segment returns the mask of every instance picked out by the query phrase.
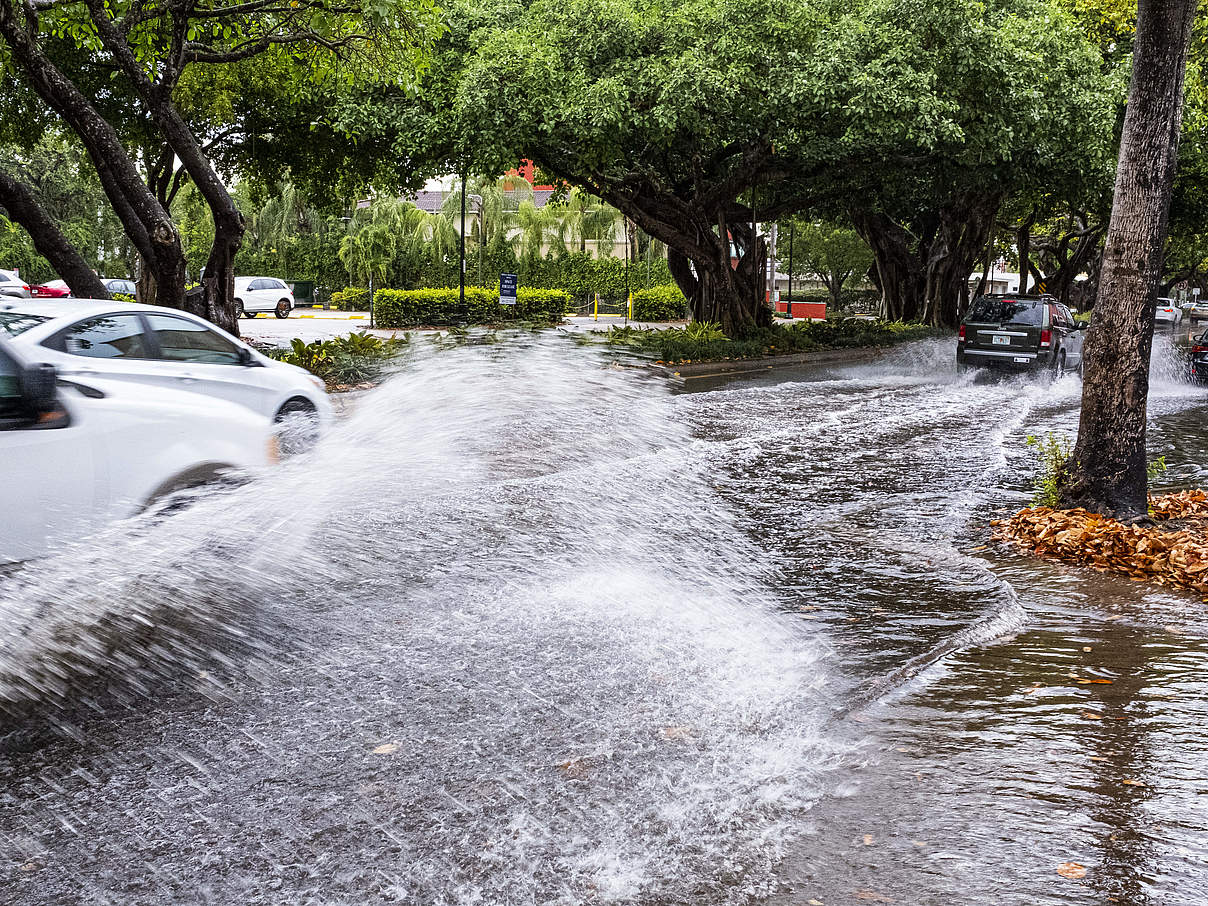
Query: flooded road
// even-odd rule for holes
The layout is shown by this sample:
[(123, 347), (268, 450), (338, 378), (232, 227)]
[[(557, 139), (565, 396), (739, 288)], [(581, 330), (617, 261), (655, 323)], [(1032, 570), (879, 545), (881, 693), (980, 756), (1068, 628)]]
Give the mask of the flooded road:
[[(0, 903), (413, 904), (613, 903), (1194, 904), (1208, 901), (1207, 618), (1198, 599), (1019, 557), (988, 542), (987, 520), (1028, 501), (1032, 471), (1025, 435), (1076, 429), (1079, 381), (981, 383), (954, 375), (951, 344), (925, 343), (890, 352), (871, 365), (670, 387), (560, 342), (538, 338), (417, 355), (309, 457), (152, 524), (121, 525), (0, 587), (0, 699), (6, 703), (0, 762)], [(1168, 457), (1170, 486), (1205, 483), (1208, 396), (1159, 357), (1152, 400), (1151, 453)]]

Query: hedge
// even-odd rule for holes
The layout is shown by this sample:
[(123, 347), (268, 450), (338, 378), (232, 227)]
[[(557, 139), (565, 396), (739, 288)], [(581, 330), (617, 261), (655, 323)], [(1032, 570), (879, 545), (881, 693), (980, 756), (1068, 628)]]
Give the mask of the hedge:
[(519, 288), (516, 305), (506, 306), (499, 305), (497, 292), (477, 287), (466, 287), (464, 310), (460, 304), (459, 290), (454, 289), (378, 290), (374, 297), (374, 312), (377, 325), (384, 328), (400, 328), (422, 326), (441, 326), (457, 324), (486, 324), (517, 320), (555, 323), (561, 320), (570, 303), (570, 296), (564, 291)]
[(638, 321), (660, 322), (665, 321), (682, 320), (688, 317), (687, 300), (676, 284), (665, 284), (648, 289), (635, 291), (633, 295), (632, 319)]
[(348, 287), (343, 290), (332, 294), (329, 305), (332, 309), (344, 311), (368, 311), (369, 299), (369, 292), (367, 288), (353, 287)]

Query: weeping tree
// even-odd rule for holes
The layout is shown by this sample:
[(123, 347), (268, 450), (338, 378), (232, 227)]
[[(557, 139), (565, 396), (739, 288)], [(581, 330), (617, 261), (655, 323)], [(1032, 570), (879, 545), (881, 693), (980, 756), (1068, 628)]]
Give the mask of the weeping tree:
[(1162, 273), (1170, 204), (1182, 124), (1186, 59), (1198, 0), (1140, 0), (1128, 101), (1120, 147), (1112, 213), (1106, 241), (1096, 311), (1085, 347), (1083, 396), (1077, 443), (1059, 478), (1062, 503), (1125, 518), (1144, 518), (1148, 509), (1146, 430), (1149, 370), (1157, 290)]
[(352, 220), (348, 234), (342, 239), (338, 255), (354, 285), (368, 285), (372, 279), (380, 286), (388, 282), (389, 276), (397, 261), (409, 247), (422, 237), (432, 219), (411, 202), (395, 199), (376, 199), (365, 208), (359, 209)]
[[(179, 98), (193, 68), (238, 66), (257, 58), (288, 60), (285, 79), (274, 84), (281, 92), (303, 92), (310, 83), (353, 77), (379, 83), (410, 80), (436, 15), (426, 3), (385, 2), (332, 4), (326, 0), (255, 0), (231, 5), (211, 0), (0, 0), (0, 34), (8, 73), (17, 73), (80, 139), (123, 226), (145, 263), (159, 303), (185, 308), (236, 331), (233, 300), (234, 259), (246, 225), (206, 149), (207, 141), (192, 124)], [(199, 294), (185, 298), (185, 255), (167, 195), (176, 181), (176, 161), (210, 208), (215, 234)], [(111, 90), (139, 106), (163, 145), (153, 162), (145, 162), (125, 141), (96, 94), (72, 77), (71, 65), (82, 54), (110, 71), (114, 84)]]

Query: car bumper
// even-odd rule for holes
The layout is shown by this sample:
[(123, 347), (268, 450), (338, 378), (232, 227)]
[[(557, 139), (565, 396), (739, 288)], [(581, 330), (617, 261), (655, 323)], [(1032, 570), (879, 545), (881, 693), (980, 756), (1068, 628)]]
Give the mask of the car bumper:
[(957, 349), (957, 362), (960, 366), (975, 368), (988, 368), (1000, 370), (1022, 372), (1051, 366), (1051, 354), (1042, 353), (1011, 351), (971, 350)]

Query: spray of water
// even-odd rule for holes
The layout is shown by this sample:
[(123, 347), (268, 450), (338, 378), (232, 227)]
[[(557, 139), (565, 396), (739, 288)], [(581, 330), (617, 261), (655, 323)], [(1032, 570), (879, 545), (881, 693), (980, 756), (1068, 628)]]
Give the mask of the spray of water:
[[(20, 858), (59, 865), (25, 901), (52, 896), (100, 900), (137, 890), (146, 902), (258, 902), (271, 878), (274, 902), (407, 902), (422, 903), (745, 902), (770, 890), (773, 866), (844, 749), (824, 725), (825, 646), (777, 612), (776, 580), (707, 478), (711, 451), (683, 427), (665, 388), (560, 342), (519, 338), (513, 343), (416, 354), (406, 371), (358, 401), (355, 413), (310, 455), (162, 518), (133, 520), (25, 571), (0, 588), (0, 692), (29, 711), (50, 711), (92, 745), (82, 772), (61, 749), (0, 764), (25, 792), (0, 806), (0, 836)], [(136, 702), (170, 680), (206, 675), (242, 694), (215, 707), (185, 694), (163, 716), (112, 710), (114, 692)], [(86, 835), (61, 816), (87, 801)], [(148, 850), (148, 839), (174, 848), (168, 868)]]

